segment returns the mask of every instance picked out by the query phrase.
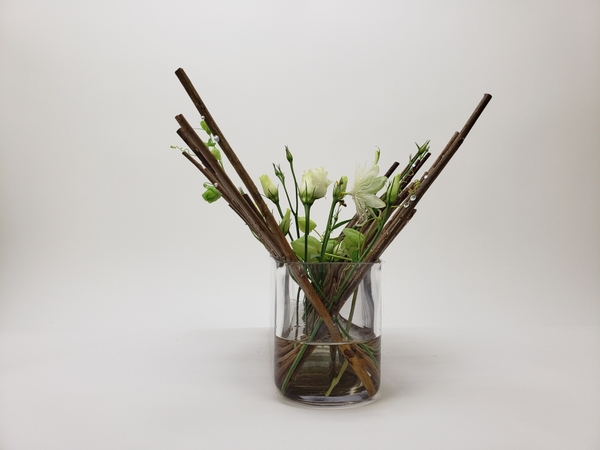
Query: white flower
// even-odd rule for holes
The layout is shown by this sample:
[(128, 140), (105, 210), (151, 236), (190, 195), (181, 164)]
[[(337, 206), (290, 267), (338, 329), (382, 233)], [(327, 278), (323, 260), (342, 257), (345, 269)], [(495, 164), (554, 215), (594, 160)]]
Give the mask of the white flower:
[(300, 198), (303, 203), (311, 205), (317, 199), (324, 197), (327, 191), (328, 186), (333, 182), (327, 179), (327, 172), (321, 167), (320, 167), (304, 172), (299, 188), (299, 192)]
[(383, 188), (387, 180), (386, 176), (378, 176), (379, 167), (375, 164), (368, 169), (364, 166), (358, 167), (355, 174), (354, 187), (347, 193), (352, 196), (356, 206), (356, 212), (359, 218), (359, 223), (363, 223), (370, 216), (374, 215), (371, 208), (383, 208), (386, 204), (375, 194)]
[(262, 187), (264, 193), (267, 198), (277, 204), (279, 200), (278, 193), (278, 188), (269, 177), (268, 175), (264, 174), (259, 177)]

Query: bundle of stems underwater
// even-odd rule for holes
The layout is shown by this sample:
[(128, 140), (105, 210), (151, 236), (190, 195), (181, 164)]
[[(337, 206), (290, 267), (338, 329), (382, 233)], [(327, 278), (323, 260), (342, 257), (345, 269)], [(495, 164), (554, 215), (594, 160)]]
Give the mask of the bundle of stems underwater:
[[(311, 207), (316, 200), (324, 198), (330, 182), (321, 168), (306, 172), (300, 181), (296, 178), (291, 151), (286, 147), (286, 156), (291, 172), (290, 188), (286, 184), (286, 176), (279, 166), (274, 166), (275, 175), (281, 182), (289, 208), (284, 214), (279, 202), (279, 190), (265, 174), (261, 179), (264, 197), (249, 175), (182, 68), (175, 72), (201, 116), (201, 127), (208, 136), (206, 143), (182, 114), (175, 117), (180, 127), (176, 132), (189, 148), (181, 152), (206, 178), (204, 198), (210, 202), (222, 197), (279, 264), (288, 263), (288, 270), (308, 302), (303, 321), (310, 325), (302, 338), (307, 342), (314, 342), (326, 335), (328, 340), (339, 344), (340, 353), (345, 359), (337, 379), (349, 365), (371, 397), (377, 391), (374, 381), (379, 379), (379, 367), (372, 350), (363, 343), (352, 342), (348, 331), (353, 314), (342, 324), (338, 314), (346, 302), (355, 300), (357, 288), (371, 267), (371, 263), (377, 262), (391, 243), (416, 213), (416, 206), (459, 148), (491, 99), (491, 95), (485, 94), (461, 130), (455, 133), (430, 168), (417, 178), (417, 174), (430, 156), (429, 142), (421, 145), (402, 170), (394, 176), (399, 165), (396, 161), (382, 177), (378, 176), (378, 151), (372, 168), (361, 173), (357, 171), (355, 185), (353, 189), (348, 189), (346, 176), (333, 183), (331, 205), (325, 231), (318, 239), (311, 235), (315, 225), (310, 217)], [(314, 346), (297, 344), (285, 346), (277, 356), (281, 364), (276, 375), (283, 392)], [(347, 220), (339, 220), (339, 213), (345, 205), (345, 197), (352, 197), (357, 207), (356, 215)], [(225, 155), (247, 192), (236, 186), (224, 169), (221, 152)], [(350, 262), (358, 264), (342, 264), (325, 274), (315, 268), (323, 262)], [(265, 199), (276, 205), (279, 221), (273, 215)], [(386, 187), (384, 192), (375, 197), (376, 192)]]

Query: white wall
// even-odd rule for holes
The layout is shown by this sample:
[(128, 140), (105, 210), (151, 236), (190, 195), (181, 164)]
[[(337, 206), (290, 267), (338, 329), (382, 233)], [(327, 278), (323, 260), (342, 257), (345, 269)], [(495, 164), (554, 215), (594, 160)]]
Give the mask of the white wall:
[(513, 1), (332, 1), (320, 2), (245, 1), (3, 0), (0, 11), (0, 330), (181, 328), (268, 326), (269, 258), (223, 202), (208, 206), (201, 198), (203, 178), (170, 144), (179, 144), (174, 116), (182, 112), (193, 122), (199, 118), (173, 72), (183, 66), (254, 179), (284, 160), (283, 145), (289, 145), (301, 170), (323, 164), (334, 178), (353, 174), (355, 165), (371, 160), (375, 145), (382, 149), (381, 167), (406, 159), (417, 143), (430, 138), (435, 158), (455, 130), (460, 129), (485, 92), (495, 96), (464, 145), (420, 205), (418, 213), (385, 256), (385, 326), (600, 324), (600, 126), (600, 6), (596, 0)]

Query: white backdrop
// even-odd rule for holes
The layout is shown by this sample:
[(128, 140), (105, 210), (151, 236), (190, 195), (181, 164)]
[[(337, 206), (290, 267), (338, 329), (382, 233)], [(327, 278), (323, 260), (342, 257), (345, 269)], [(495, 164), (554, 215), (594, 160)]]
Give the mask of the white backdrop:
[(183, 66), (254, 179), (271, 171), (271, 163), (284, 163), (284, 145), (289, 145), (296, 158), (298, 171), (323, 165), (333, 178), (354, 173), (355, 164), (371, 161), (375, 146), (381, 147), (383, 171), (395, 160), (405, 161), (418, 143), (431, 139), (434, 159), (455, 130), (459, 130), (486, 91), (495, 97), (452, 162), (420, 204), (417, 215), (385, 255), (385, 326), (489, 325), (600, 325), (600, 145), (600, 8), (597, 0), (515, 1), (354, 1), (300, 2), (75, 0), (3, 0), (0, 4), (0, 330), (124, 330), (142, 328), (252, 327), (269, 325), (269, 262), (266, 253), (223, 202), (207, 205), (201, 198), (203, 178), (171, 145), (180, 145), (174, 116), (182, 112), (194, 123), (199, 118), (173, 72)]

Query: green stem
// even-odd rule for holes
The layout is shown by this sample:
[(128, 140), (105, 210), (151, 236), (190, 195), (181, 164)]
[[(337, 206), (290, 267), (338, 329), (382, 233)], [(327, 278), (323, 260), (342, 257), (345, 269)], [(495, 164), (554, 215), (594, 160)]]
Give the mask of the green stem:
[(299, 306), (301, 289), (299, 286), (297, 291), (296, 298), (296, 320), (295, 339), (299, 338), (298, 337), (299, 323)]
[(305, 245), (304, 258), (305, 262), (309, 262), (308, 247), (308, 236), (310, 232), (310, 211), (311, 205), (307, 203), (304, 203), (305, 213), (305, 220), (304, 241)]
[(294, 214), (295, 218), (295, 223), (297, 234), (297, 238), (300, 238), (300, 233), (298, 221), (298, 214), (297, 216), (298, 209), (298, 205), (299, 191), (298, 184), (294, 169), (293, 162), (294, 161), (289, 162), (293, 180), (294, 180), (295, 194), (295, 206), (293, 209), (290, 201), (290, 208)]
[(304, 344), (300, 344), (303, 346), (299, 353), (295, 359), (286, 376), (282, 384), (281, 391), (283, 393), (285, 393), (285, 391), (290, 380), (302, 357), (308, 348), (308, 345)]
[(337, 202), (337, 198), (334, 198), (331, 205), (329, 215), (327, 220), (327, 224), (325, 232), (323, 236), (322, 244), (322, 248), (321, 252), (320, 261), (323, 262), (325, 257), (327, 245), (329, 240), (330, 235), (332, 231), (332, 226), (331, 224)]
[[(298, 224), (297, 205), (296, 203), (296, 208), (294, 208), (291, 202), (287, 188), (285, 183), (283, 181), (282, 184), (290, 210), (294, 217), (294, 221), (296, 225), (297, 234), (296, 238), (298, 239), (300, 237), (297, 222)], [(292, 240), (292, 236), (290, 231), (289, 235)]]
[(353, 297), (352, 299), (351, 308), (347, 322), (346, 326), (346, 330), (348, 333), (352, 322), (355, 309), (356, 302), (358, 291), (358, 286), (354, 291)]
[[(344, 373), (347, 368), (349, 360), (345, 359), (343, 364), (340, 369), (337, 375), (332, 381), (325, 395), (327, 398), (331, 393), (332, 391), (339, 382)], [(349, 334), (349, 330), (352, 322), (355, 309), (357, 296), (358, 292), (358, 286), (354, 291), (351, 308), (346, 325), (346, 333)]]
[(332, 391), (339, 382), (345, 371), (348, 366), (348, 361), (346, 358), (343, 363), (338, 374), (332, 381), (330, 385), (330, 386), (325, 394), (326, 397), (330, 396), (330, 395)]
[(276, 206), (281, 219), (283, 219), (284, 215), (280, 206), (279, 202), (275, 203)]

